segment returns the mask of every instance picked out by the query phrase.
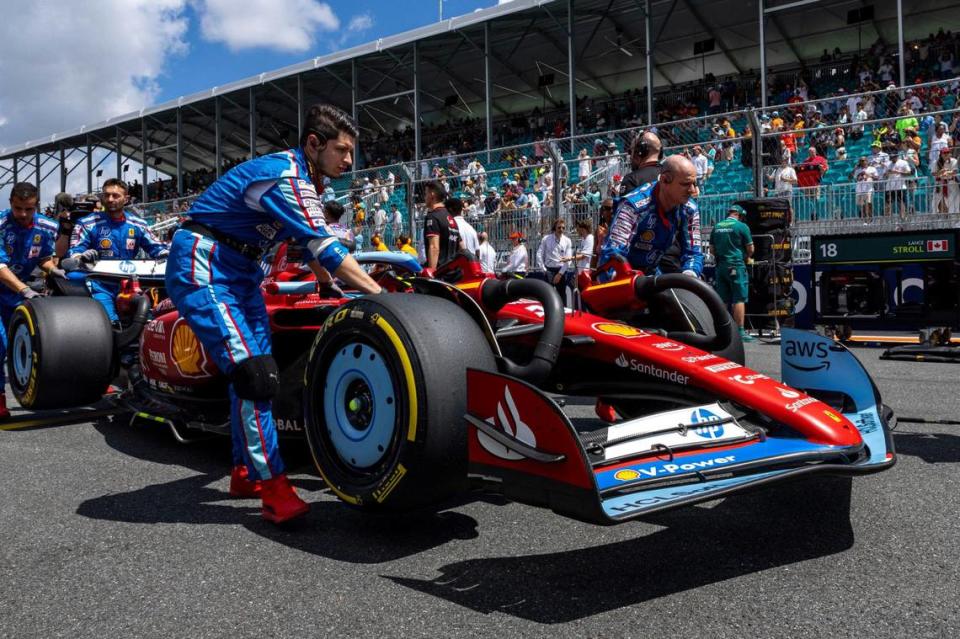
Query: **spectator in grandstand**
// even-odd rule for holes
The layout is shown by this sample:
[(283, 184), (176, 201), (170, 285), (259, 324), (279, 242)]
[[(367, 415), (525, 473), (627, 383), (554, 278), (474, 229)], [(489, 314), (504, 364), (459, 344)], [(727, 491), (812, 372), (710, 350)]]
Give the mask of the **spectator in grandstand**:
[(424, 218), (424, 248), (427, 268), (433, 269), (451, 259), (462, 247), (462, 242), (456, 222), (444, 206), (446, 192), (439, 181), (431, 181), (424, 184), (424, 200), (426, 211)]
[(39, 193), (35, 186), (24, 181), (13, 185), (10, 195), (10, 208), (0, 213), (0, 282), (3, 286), (0, 292), (0, 370), (0, 419), (9, 418), (10, 414), (6, 406), (5, 383), (7, 339), (6, 329), (16, 306), (25, 300), (37, 297), (38, 293), (23, 282), (38, 267), (46, 274), (63, 275), (63, 271), (56, 267), (55, 254), (55, 242), (58, 232), (57, 223), (37, 212)]
[(324, 218), (331, 232), (336, 236), (338, 240), (348, 251), (352, 252), (356, 250), (357, 246), (356, 240), (353, 231), (347, 226), (340, 223), (344, 215), (344, 208), (338, 201), (332, 200), (323, 203)]
[(932, 168), (932, 173), (935, 179), (935, 188), (933, 200), (933, 211), (940, 214), (954, 214), (960, 212), (960, 183), (958, 183), (958, 161), (949, 148), (942, 148), (937, 161)]
[[(98, 260), (126, 260), (135, 259), (141, 249), (154, 259), (165, 259), (168, 253), (168, 247), (153, 235), (145, 220), (125, 210), (128, 199), (128, 186), (121, 180), (111, 177), (103, 185), (100, 197), (106, 211), (91, 214), (78, 221), (74, 229), (67, 256), (75, 258), (68, 263), (74, 269), (79, 268), (79, 263), (95, 264)], [(101, 305), (116, 328), (120, 328), (120, 321), (116, 311), (115, 299), (119, 291), (119, 284), (88, 278), (86, 284), (92, 295)], [(69, 265), (65, 259), (65, 268)]]
[(483, 208), (485, 216), (491, 216), (496, 214), (500, 206), (500, 199), (495, 189), (490, 189), (487, 196), (483, 202)]
[(838, 127), (834, 129), (834, 134), (832, 146), (834, 147), (835, 157), (838, 161), (846, 160), (847, 156), (846, 141), (846, 137), (843, 128)]
[(373, 204), (376, 208), (372, 218), (373, 234), (382, 236), (385, 230), (388, 218), (387, 214), (383, 206), (378, 203)]
[[(928, 159), (930, 168), (934, 166), (939, 158), (941, 150), (953, 146), (953, 142), (947, 131), (946, 125), (942, 122), (936, 126), (934, 134), (930, 142)], [(960, 115), (955, 115), (954, 121), (960, 119)]]
[(621, 195), (625, 195), (644, 184), (655, 181), (660, 176), (660, 163), (663, 157), (662, 143), (658, 135), (650, 131), (647, 131), (635, 136), (631, 141), (630, 148), (630, 158), (632, 170), (621, 182), (620, 189)]
[(905, 139), (907, 130), (911, 130), (916, 131), (919, 127), (919, 123), (909, 103), (904, 103), (900, 108), (899, 113), (899, 117), (895, 124), (895, 128), (901, 141)]
[(472, 256), (476, 257), (479, 244), (477, 233), (473, 226), (463, 217), (464, 206), (463, 201), (459, 198), (448, 198), (444, 204), (446, 209), (453, 218), (460, 235), (460, 239), (462, 244), (461, 248), (466, 251)]
[(390, 250), (383, 240), (382, 235), (375, 233), (371, 237), (371, 250), (378, 251), (389, 252)]
[(418, 258), (418, 253), (415, 247), (413, 247), (411, 237), (402, 234), (397, 236), (395, 244), (398, 250), (408, 254), (415, 258)]
[(855, 190), (856, 194), (856, 202), (860, 218), (866, 222), (872, 218), (873, 214), (873, 208), (872, 203), (874, 192), (874, 184), (878, 178), (878, 173), (876, 168), (868, 163), (868, 157), (861, 157), (852, 174), (852, 178), (856, 184)]
[(747, 274), (746, 265), (752, 258), (754, 247), (749, 227), (740, 220), (744, 212), (741, 207), (734, 205), (729, 208), (727, 218), (717, 223), (713, 228), (710, 238), (711, 251), (716, 258), (715, 285), (718, 294), (724, 302), (732, 308), (732, 316), (738, 327), (743, 342), (755, 341), (744, 329), (745, 315), (745, 305), (748, 300), (749, 279)]
[(390, 211), (389, 216), (393, 237), (398, 237), (400, 234), (403, 221), (402, 215), (396, 203), (390, 204)]
[[(696, 277), (702, 274), (703, 259), (700, 247), (700, 225), (698, 207), (690, 200), (699, 193), (696, 183), (696, 170), (691, 161), (678, 154), (665, 159), (659, 181), (636, 190), (618, 203), (600, 252), (598, 267), (602, 269), (613, 259), (624, 257), (634, 268), (647, 271), (655, 270), (663, 255), (673, 243), (675, 235), (681, 234), (683, 251), (680, 257), (682, 273)], [(609, 271), (601, 276), (601, 280), (609, 279), (613, 275)]]
[(568, 265), (568, 258), (572, 257), (572, 244), (570, 238), (565, 234), (566, 222), (561, 218), (557, 218), (553, 223), (551, 233), (544, 236), (537, 251), (537, 264), (543, 267), (547, 273), (548, 280), (556, 288), (562, 300), (566, 301), (567, 274), (569, 270)]
[(819, 154), (816, 147), (809, 147), (807, 158), (796, 169), (798, 184), (801, 187), (812, 187), (810, 194), (816, 197), (820, 196), (820, 186), (823, 176), (828, 170), (828, 163), (825, 157)]
[(589, 152), (586, 148), (582, 148), (578, 156), (578, 179), (582, 181), (589, 177), (592, 172), (592, 162), (589, 156)]
[(781, 158), (780, 165), (770, 178), (774, 186), (774, 191), (777, 196), (782, 197), (791, 198), (794, 188), (798, 183), (797, 173), (790, 164), (788, 155)]
[[(316, 105), (307, 111), (298, 148), (258, 157), (229, 170), (194, 202), (187, 222), (175, 233), (166, 272), (166, 287), (172, 301), (218, 367), (230, 379), (231, 427), (234, 443), (234, 466), (231, 476), (231, 496), (262, 498), (262, 517), (278, 524), (307, 513), (309, 506), (299, 498), (286, 477), (277, 444), (271, 401), (278, 388), (277, 365), (271, 354), (269, 321), (260, 287), (262, 275), (257, 263), (265, 248), (292, 237), (301, 248), (319, 283), (332, 283), (331, 273), (363, 293), (379, 293), (381, 289), (361, 268), (326, 226), (317, 191), (323, 176), (337, 178), (350, 168), (358, 129), (351, 117), (331, 105)], [(329, 294), (337, 292), (321, 284)]]
[(481, 231), (478, 235), (479, 244), (478, 255), (483, 271), (489, 273), (494, 273), (496, 266), (496, 251), (488, 241), (488, 235), (485, 231)]
[(886, 172), (886, 195), (885, 199), (886, 205), (885, 215), (891, 215), (896, 211), (902, 220), (906, 218), (906, 214), (908, 210), (907, 187), (907, 180), (913, 173), (912, 168), (905, 158), (903, 153), (899, 153)]
[(690, 160), (695, 169), (696, 183), (699, 190), (703, 190), (708, 175), (709, 163), (707, 157), (703, 154), (703, 150), (701, 146), (697, 145), (692, 148), (692, 156)]
[(869, 116), (865, 109), (865, 103), (862, 101), (858, 101), (856, 110), (853, 116), (853, 120), (856, 124), (850, 130), (850, 137), (855, 140), (862, 138), (865, 132), (865, 126), (863, 123), (869, 119)]
[(525, 275), (528, 269), (528, 253), (525, 244), (525, 239), (522, 233), (518, 232), (514, 232), (509, 235), (509, 239), (513, 242), (513, 247), (502, 270), (504, 274)]

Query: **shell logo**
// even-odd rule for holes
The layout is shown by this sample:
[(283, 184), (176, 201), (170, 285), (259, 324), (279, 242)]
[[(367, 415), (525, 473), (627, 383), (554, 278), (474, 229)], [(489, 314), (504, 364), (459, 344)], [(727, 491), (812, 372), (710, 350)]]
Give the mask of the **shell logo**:
[(624, 324), (612, 322), (599, 322), (592, 325), (593, 329), (601, 333), (631, 339), (645, 337), (649, 337), (649, 334), (637, 328)]
[(207, 355), (192, 329), (182, 319), (178, 319), (174, 326), (170, 340), (171, 350), (171, 358), (178, 372), (185, 377), (210, 377), (210, 373), (206, 370), (207, 360)]
[(111, 240), (108, 238), (104, 238), (99, 241), (99, 247), (103, 249), (107, 249), (111, 248), (112, 244)]
[(630, 481), (638, 479), (641, 475), (635, 470), (629, 469), (625, 469), (619, 471), (615, 473), (614, 478), (620, 481)]
[(653, 240), (655, 235), (654, 231), (650, 230), (645, 230), (640, 234), (640, 239), (645, 242), (649, 242)]

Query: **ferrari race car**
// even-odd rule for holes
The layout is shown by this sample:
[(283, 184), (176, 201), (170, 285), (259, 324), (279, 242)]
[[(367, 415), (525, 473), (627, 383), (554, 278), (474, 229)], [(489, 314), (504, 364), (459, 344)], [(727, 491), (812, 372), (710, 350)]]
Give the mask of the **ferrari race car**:
[[(270, 259), (263, 292), (273, 331), (273, 351), (281, 370), (281, 390), (273, 405), (279, 435), (304, 440), (322, 477), (339, 499), (361, 508), (400, 511), (434, 505), (452, 495), (477, 487), (584, 521), (610, 525), (656, 511), (716, 498), (757, 485), (813, 473), (858, 474), (888, 469), (895, 461), (888, 424), (891, 415), (866, 371), (844, 346), (812, 334), (785, 329), (782, 338), (783, 382), (746, 368), (739, 336), (722, 302), (707, 284), (683, 275), (646, 276), (616, 264), (616, 278), (602, 285), (582, 278), (572, 308), (565, 308), (553, 287), (536, 279), (500, 279), (481, 272), (477, 261), (463, 254), (429, 275), (405, 254), (379, 252), (357, 256), (388, 292), (377, 296), (320, 297), (311, 274), (288, 264), (283, 247)], [(10, 327), (9, 379), (17, 399), (27, 408), (62, 408), (99, 402), (110, 383), (121, 388), (105, 398), (139, 417), (165, 423), (179, 440), (188, 441), (193, 430), (229, 434), (226, 382), (177, 310), (154, 293), (162, 284), (163, 265), (150, 262), (101, 262), (87, 276), (124, 281), (118, 306), (126, 312), (125, 328), (115, 332), (95, 300), (75, 295), (58, 295), (27, 301), (16, 309)], [(574, 423), (560, 408), (569, 396), (598, 399), (617, 410), (619, 421)]]

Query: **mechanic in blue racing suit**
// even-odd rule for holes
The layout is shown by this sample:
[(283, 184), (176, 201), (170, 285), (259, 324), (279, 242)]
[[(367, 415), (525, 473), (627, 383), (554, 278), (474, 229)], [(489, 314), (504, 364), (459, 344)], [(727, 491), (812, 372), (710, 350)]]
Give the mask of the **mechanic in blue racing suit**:
[(23, 300), (36, 297), (40, 295), (24, 283), (21, 278), (28, 278), (37, 266), (47, 274), (54, 273), (62, 276), (63, 272), (57, 268), (54, 258), (55, 250), (54, 246), (58, 227), (56, 222), (37, 213), (38, 191), (34, 185), (22, 182), (14, 185), (10, 197), (11, 208), (0, 212), (0, 281), (4, 286), (0, 288), (0, 419), (8, 418), (10, 414), (6, 406), (5, 381), (7, 341), (6, 327), (16, 306)]
[[(694, 165), (684, 157), (675, 155), (665, 159), (659, 179), (634, 189), (619, 200), (599, 255), (598, 267), (602, 267), (614, 259), (625, 259), (631, 267), (649, 274), (657, 273), (657, 264), (679, 234), (681, 242), (681, 268), (684, 274), (696, 277), (702, 276), (703, 258), (701, 247), (699, 211), (692, 198), (699, 194)], [(599, 272), (598, 281), (609, 281), (615, 275), (611, 269)]]
[(309, 510), (288, 481), (278, 447), (270, 400), (278, 391), (279, 369), (271, 354), (271, 337), (269, 321), (260, 285), (264, 274), (258, 263), (263, 253), (275, 243), (291, 239), (297, 244), (308, 267), (315, 272), (320, 287), (333, 292), (331, 273), (363, 293), (380, 293), (380, 288), (348, 253), (325, 222), (322, 204), (316, 190), (324, 175), (334, 179), (350, 168), (358, 129), (352, 119), (336, 107), (318, 104), (307, 111), (300, 147), (250, 160), (230, 170), (213, 184), (193, 204), (182, 227), (174, 235), (166, 271), (167, 290), (176, 307), (220, 369), (230, 379), (231, 423), (234, 462), (229, 492), (236, 497), (261, 497), (263, 517), (278, 524), (304, 514)]
[[(101, 199), (105, 210), (83, 217), (76, 223), (67, 256), (91, 264), (101, 260), (128, 260), (136, 258), (141, 248), (153, 259), (165, 259), (168, 253), (167, 246), (156, 238), (150, 230), (145, 220), (124, 210), (128, 197), (128, 186), (121, 180), (111, 177), (102, 186)], [(87, 277), (86, 284), (92, 296), (102, 305), (112, 324), (120, 326), (115, 303), (121, 285), (116, 282), (107, 282)], [(76, 260), (71, 260), (69, 264), (75, 264)]]

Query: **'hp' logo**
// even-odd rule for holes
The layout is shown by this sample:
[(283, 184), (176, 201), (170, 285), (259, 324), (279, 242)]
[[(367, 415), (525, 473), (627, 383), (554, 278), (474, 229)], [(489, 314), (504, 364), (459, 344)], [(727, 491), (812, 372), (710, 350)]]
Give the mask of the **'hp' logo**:
[(122, 273), (129, 274), (136, 272), (136, 266), (133, 262), (126, 260), (119, 263), (119, 269)]
[(701, 408), (694, 411), (691, 415), (690, 419), (693, 424), (706, 424), (695, 429), (694, 432), (699, 436), (709, 439), (717, 439), (723, 436), (724, 430), (722, 423), (711, 423), (721, 421), (720, 417), (707, 409)]

